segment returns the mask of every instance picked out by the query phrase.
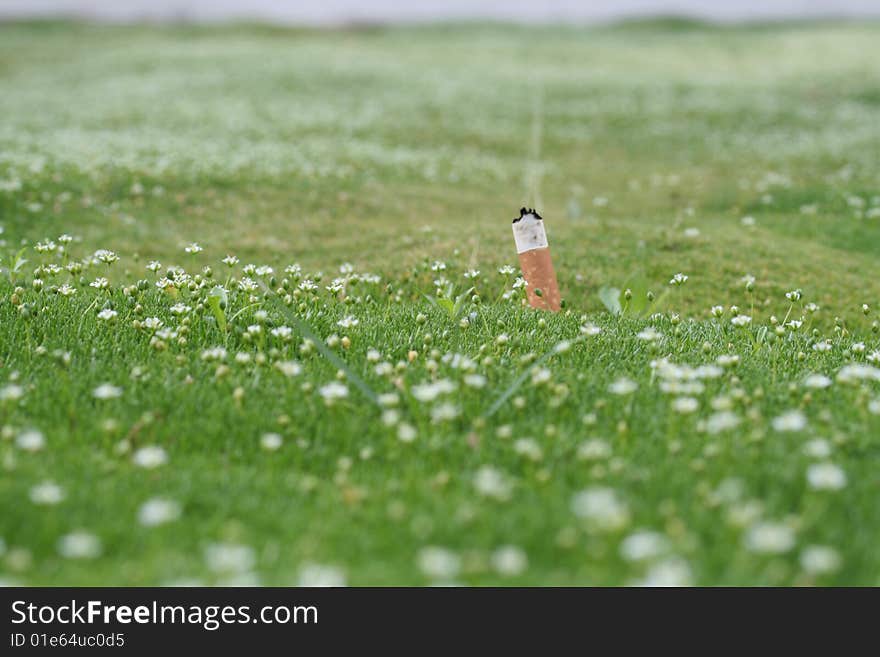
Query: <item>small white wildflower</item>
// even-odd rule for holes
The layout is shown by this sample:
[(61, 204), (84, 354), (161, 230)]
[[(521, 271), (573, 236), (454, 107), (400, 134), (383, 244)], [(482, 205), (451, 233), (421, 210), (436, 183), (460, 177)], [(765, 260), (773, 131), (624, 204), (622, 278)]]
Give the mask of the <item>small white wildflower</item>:
[(117, 318), (118, 314), (117, 311), (107, 308), (109, 309), (103, 309), (97, 314), (97, 318), (103, 321), (110, 322)]
[(608, 390), (613, 394), (622, 396), (631, 394), (637, 390), (638, 384), (632, 380), (624, 377), (616, 380), (616, 381), (609, 385)]
[(650, 342), (654, 342), (658, 340), (663, 337), (662, 333), (661, 333), (652, 327), (647, 327), (647, 328), (639, 332), (636, 336), (638, 339)]
[(58, 542), (57, 548), (62, 557), (72, 559), (89, 559), (99, 557), (102, 551), (102, 547), (100, 539), (92, 533), (81, 531), (75, 531), (61, 537)]
[(300, 568), (298, 577), (297, 586), (315, 588), (336, 588), (345, 587), (347, 583), (345, 572), (341, 569), (335, 566), (313, 563), (305, 563)]
[(672, 407), (675, 412), (682, 414), (689, 414), (698, 410), (699, 406), (698, 400), (692, 397), (678, 397), (672, 403)]
[(302, 369), (301, 365), (295, 361), (277, 361), (274, 366), (285, 376), (290, 377), (296, 376), (301, 373)]
[(751, 527), (745, 535), (745, 546), (750, 551), (763, 554), (779, 554), (787, 552), (793, 548), (795, 544), (794, 532), (786, 525), (770, 522), (759, 522)]
[(401, 442), (408, 443), (413, 442), (417, 436), (417, 431), (412, 425), (405, 423), (399, 423), (397, 433), (398, 438)]
[(801, 431), (805, 429), (807, 425), (807, 418), (800, 410), (791, 410), (773, 419), (772, 424), (774, 430), (778, 432), (792, 432)]
[(349, 391), (347, 386), (341, 382), (333, 381), (319, 388), (319, 393), (327, 404), (331, 404), (338, 400), (348, 397)]
[(505, 475), (500, 471), (490, 466), (482, 466), (475, 474), (473, 481), (473, 485), (478, 493), (483, 496), (500, 500), (505, 500), (510, 496), (512, 488)]
[(655, 587), (686, 587), (692, 585), (692, 572), (688, 563), (684, 560), (680, 558), (671, 558), (659, 562), (651, 566), (642, 580), (636, 583), (642, 586), (654, 588)]
[(847, 478), (843, 469), (836, 465), (831, 463), (820, 463), (813, 464), (808, 467), (806, 475), (809, 486), (815, 490), (839, 490), (845, 487), (847, 483)]
[(14, 384), (10, 384), (0, 389), (0, 401), (16, 401), (22, 398), (24, 394), (24, 389), (20, 385)]
[(831, 341), (826, 340), (816, 342), (812, 345), (812, 349), (818, 352), (827, 352), (831, 350), (832, 346)]
[(152, 469), (165, 464), (168, 460), (167, 452), (161, 446), (145, 446), (138, 449), (133, 455), (132, 459), (134, 464), (145, 469)]
[(184, 248), (185, 252), (191, 254), (195, 254), (204, 250), (198, 243), (194, 242)]
[(806, 455), (813, 458), (826, 458), (830, 456), (832, 452), (831, 445), (825, 439), (814, 439), (805, 443), (803, 450)]
[(678, 273), (673, 276), (671, 280), (669, 281), (670, 285), (677, 286), (681, 285), (687, 281), (689, 277), (682, 273)]
[(347, 329), (355, 327), (359, 324), (359, 320), (353, 316), (346, 316), (338, 321), (337, 325), (343, 328)]
[(467, 374), (463, 380), (465, 385), (472, 388), (482, 388), (486, 386), (487, 380), (485, 376), (478, 374)]
[(606, 441), (599, 439), (590, 439), (581, 444), (577, 451), (577, 458), (581, 460), (600, 460), (610, 457), (612, 453), (612, 448)]
[(809, 574), (817, 575), (833, 573), (840, 568), (842, 561), (839, 553), (834, 548), (827, 546), (813, 545), (805, 547), (800, 556), (801, 567)]
[(710, 416), (707, 421), (705, 427), (707, 432), (711, 434), (716, 434), (733, 429), (741, 423), (741, 418), (731, 411), (721, 411)]
[(249, 546), (231, 543), (217, 543), (206, 546), (204, 554), (206, 563), (209, 570), (218, 573), (238, 573), (251, 571), (256, 562), (255, 551)]
[(575, 515), (585, 519), (598, 528), (611, 531), (624, 527), (629, 521), (629, 512), (626, 503), (621, 500), (614, 489), (602, 487), (595, 487), (580, 491), (573, 496), (571, 503), (571, 508)]
[(653, 531), (641, 530), (633, 533), (626, 537), (622, 542), (619, 549), (621, 557), (628, 561), (638, 562), (653, 559), (661, 555), (667, 548), (667, 540), (663, 535)]
[(105, 400), (114, 399), (120, 397), (123, 392), (121, 388), (108, 383), (104, 383), (95, 388), (92, 393), (93, 397), (100, 400)]
[(588, 336), (595, 336), (601, 333), (603, 329), (600, 327), (590, 323), (587, 323), (580, 327), (581, 334)]
[(733, 325), (737, 327), (744, 327), (750, 324), (752, 319), (749, 315), (739, 314), (734, 317), (730, 320)]
[(282, 446), (283, 442), (282, 436), (276, 433), (266, 433), (261, 436), (260, 440), (260, 444), (262, 448), (268, 451), (276, 451)]
[(526, 553), (520, 548), (516, 546), (508, 545), (497, 548), (492, 555), (491, 560), (492, 566), (499, 575), (506, 576), (517, 576), (524, 572), (528, 566), (528, 561)]
[(65, 496), (64, 490), (59, 486), (53, 482), (49, 481), (45, 481), (31, 488), (29, 495), (30, 499), (34, 504), (41, 505), (55, 505), (64, 500)]
[(829, 377), (819, 374), (811, 374), (805, 378), (803, 385), (808, 388), (817, 389), (823, 389), (831, 386), (833, 382)]
[(44, 448), (45, 444), (45, 439), (43, 435), (40, 431), (33, 429), (22, 431), (16, 438), (16, 444), (18, 448), (25, 451), (34, 452), (38, 451)]
[(433, 579), (442, 580), (447, 580), (453, 578), (459, 573), (461, 566), (461, 560), (459, 556), (451, 550), (442, 547), (428, 546), (421, 549), (418, 554), (417, 561), (418, 566), (424, 575)]
[(138, 511), (138, 520), (141, 525), (148, 527), (153, 527), (177, 520), (181, 514), (181, 509), (179, 504), (173, 500), (162, 498), (152, 498), (143, 503)]

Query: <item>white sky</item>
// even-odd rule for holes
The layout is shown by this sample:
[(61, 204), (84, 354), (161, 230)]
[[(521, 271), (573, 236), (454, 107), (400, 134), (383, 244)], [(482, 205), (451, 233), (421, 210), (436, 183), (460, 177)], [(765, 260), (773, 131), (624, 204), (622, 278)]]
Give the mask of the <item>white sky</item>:
[(880, 17), (880, 0), (0, 0), (0, 17), (65, 15), (121, 21), (147, 19), (227, 20), (235, 17), (294, 23), (328, 24), (352, 21), (401, 22), (443, 19), (491, 18), (526, 21), (573, 20), (592, 22), (631, 16), (676, 14), (730, 21), (748, 19), (835, 16), (856, 17)]

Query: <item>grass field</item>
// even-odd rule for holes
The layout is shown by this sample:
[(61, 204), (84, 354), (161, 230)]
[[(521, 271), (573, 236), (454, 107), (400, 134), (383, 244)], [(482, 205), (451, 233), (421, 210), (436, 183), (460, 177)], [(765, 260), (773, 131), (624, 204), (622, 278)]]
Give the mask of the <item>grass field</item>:
[[(262, 27), (103, 27), (62, 23), (0, 24), (0, 559), (0, 581), (31, 585), (272, 584), (519, 584), (880, 585), (880, 337), (875, 309), (880, 305), (880, 24), (784, 24), (726, 28), (669, 20), (597, 28), (469, 26), (313, 31)], [(567, 307), (553, 316), (525, 308), (509, 223), (526, 203), (544, 215)]]

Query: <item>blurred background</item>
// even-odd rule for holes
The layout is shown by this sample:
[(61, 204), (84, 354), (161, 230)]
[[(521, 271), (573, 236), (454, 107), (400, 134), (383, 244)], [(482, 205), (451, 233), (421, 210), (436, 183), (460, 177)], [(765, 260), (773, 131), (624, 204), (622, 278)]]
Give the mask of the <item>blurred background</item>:
[(851, 18), (880, 16), (880, 3), (876, 0), (732, 0), (708, 2), (703, 0), (421, 0), (417, 3), (398, 0), (324, 0), (320, 2), (297, 0), (0, 0), (0, 17), (34, 17), (63, 16), (114, 21), (161, 20), (211, 21), (237, 19), (252, 19), (291, 23), (320, 24), (340, 24), (356, 22), (416, 22), (440, 20), (475, 19), (513, 20), (526, 22), (572, 20), (584, 22), (598, 22), (640, 16), (663, 15), (681, 15), (723, 21), (805, 18)]

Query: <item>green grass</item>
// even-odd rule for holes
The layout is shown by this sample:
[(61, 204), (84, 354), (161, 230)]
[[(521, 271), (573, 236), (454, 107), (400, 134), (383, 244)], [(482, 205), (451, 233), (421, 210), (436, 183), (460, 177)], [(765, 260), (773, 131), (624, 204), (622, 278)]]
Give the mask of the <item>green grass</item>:
[[(0, 580), (29, 584), (306, 583), (316, 580), (354, 584), (879, 584), (880, 343), (873, 309), (880, 303), (880, 209), (877, 24), (816, 24), (728, 27), (660, 21), (589, 29), (489, 25), (330, 31), (288, 30), (263, 27), (103, 27), (62, 23), (0, 24), (0, 223), (4, 269), (0, 289)], [(521, 204), (537, 205), (545, 217), (567, 310), (557, 315), (532, 312), (501, 266), (517, 264), (508, 223)], [(161, 447), (168, 461), (148, 469), (136, 463), (148, 447)], [(599, 297), (629, 288), (620, 313), (610, 314)], [(302, 321), (345, 367), (302, 340)], [(158, 498), (152, 518), (168, 520), (154, 527), (139, 518), (144, 502)], [(36, 246), (63, 233), (77, 238), (55, 251)], [(121, 259), (110, 266), (92, 259), (97, 249), (112, 249)], [(348, 395), (331, 403), (321, 391), (335, 380)], [(225, 309), (212, 308), (211, 291), (226, 287)], [(271, 266), (274, 274), (244, 273), (244, 263)], [(429, 299), (464, 295), (455, 310)], [(119, 397), (95, 398), (103, 383), (116, 386)], [(280, 449), (264, 448), (265, 434), (281, 435)], [(35, 429), (45, 438), (40, 449), (26, 449)], [(174, 285), (155, 285), (170, 269), (177, 273)], [(680, 288), (668, 284), (677, 271), (690, 277)], [(219, 261), (229, 253), (242, 260), (230, 269)], [(250, 291), (237, 284), (246, 276), (261, 282)], [(318, 282), (315, 292), (297, 289), (305, 278)], [(203, 357), (216, 346), (226, 351), (220, 360)], [(271, 333), (291, 326), (289, 342)], [(106, 276), (107, 291), (89, 284)], [(344, 291), (326, 290), (339, 277)]]

